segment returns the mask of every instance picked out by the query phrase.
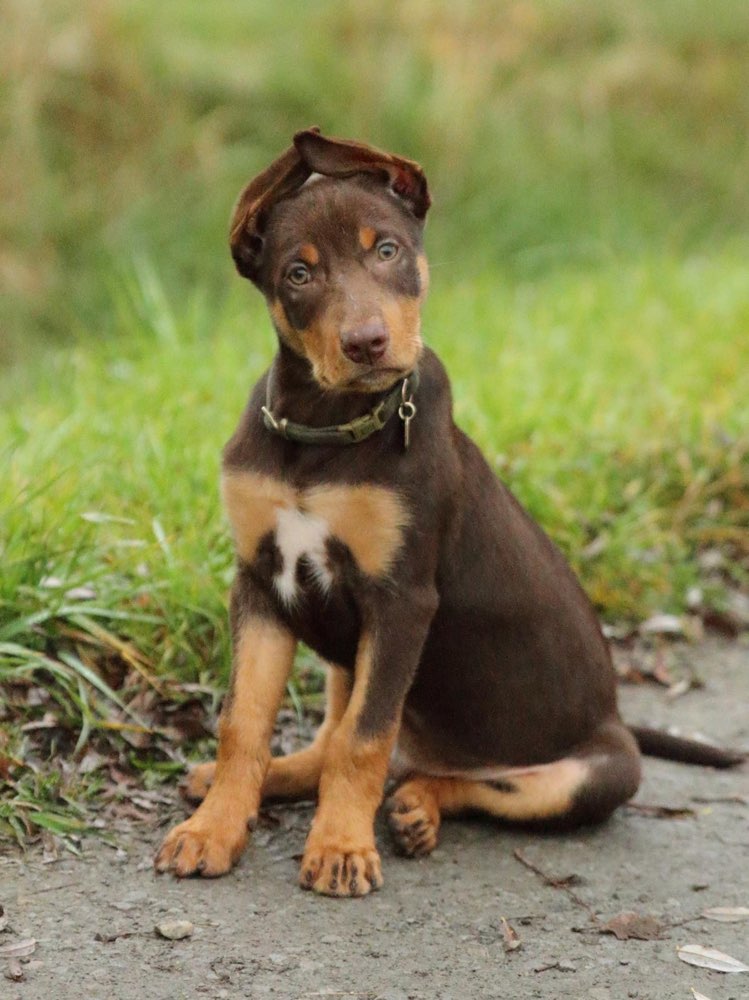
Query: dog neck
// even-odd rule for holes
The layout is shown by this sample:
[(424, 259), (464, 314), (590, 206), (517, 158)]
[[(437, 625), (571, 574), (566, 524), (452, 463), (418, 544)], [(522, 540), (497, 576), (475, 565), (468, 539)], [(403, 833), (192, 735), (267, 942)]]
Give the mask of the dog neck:
[(367, 414), (393, 392), (393, 387), (373, 392), (349, 391), (336, 391), (325, 389), (314, 379), (310, 363), (280, 341), (278, 352), (268, 373), (267, 405), (277, 419), (283, 419), (312, 428), (319, 428), (346, 424)]

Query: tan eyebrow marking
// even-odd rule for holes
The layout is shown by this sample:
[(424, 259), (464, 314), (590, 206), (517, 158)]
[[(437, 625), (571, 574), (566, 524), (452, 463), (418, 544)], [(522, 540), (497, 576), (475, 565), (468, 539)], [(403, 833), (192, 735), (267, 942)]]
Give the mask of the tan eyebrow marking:
[(319, 252), (314, 244), (306, 243), (300, 247), (300, 257), (307, 265), (314, 266), (319, 263), (320, 257)]
[(363, 249), (367, 251), (371, 250), (374, 245), (376, 238), (376, 230), (371, 227), (366, 226), (359, 229), (359, 241)]

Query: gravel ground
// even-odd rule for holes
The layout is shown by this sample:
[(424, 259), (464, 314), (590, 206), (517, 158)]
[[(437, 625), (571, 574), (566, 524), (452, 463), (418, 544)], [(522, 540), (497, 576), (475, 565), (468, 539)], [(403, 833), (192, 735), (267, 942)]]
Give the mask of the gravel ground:
[[(446, 823), (440, 846), (431, 858), (417, 861), (395, 858), (381, 828), (385, 882), (384, 890), (363, 900), (330, 900), (299, 891), (294, 882), (311, 810), (307, 807), (278, 809), (260, 829), (238, 868), (223, 879), (179, 881), (154, 875), (150, 861), (165, 827), (184, 812), (175, 791), (175, 807), (159, 816), (159, 828), (133, 825), (116, 830), (117, 849), (89, 839), (79, 860), (69, 855), (45, 865), (39, 853), (0, 857), (0, 898), (9, 924), (0, 935), (0, 950), (24, 938), (36, 938), (36, 951), (19, 966), (23, 981), (12, 982), (6, 958), (0, 958), (0, 998), (14, 1000), (180, 1000), (186, 998), (334, 997), (391, 1000), (554, 998), (693, 1000), (692, 988), (712, 1000), (749, 998), (749, 973), (729, 975), (687, 965), (677, 959), (677, 947), (690, 943), (716, 948), (749, 964), (749, 923), (720, 923), (699, 918), (705, 907), (749, 905), (749, 774), (747, 767), (724, 773), (649, 759), (637, 804), (691, 808), (694, 816), (659, 818), (646, 810), (623, 808), (605, 827), (572, 835), (542, 837), (474, 820)], [(655, 685), (623, 686), (621, 696), (625, 717), (632, 722), (678, 725), (684, 732), (699, 731), (731, 745), (749, 746), (749, 647), (712, 641), (684, 649), (680, 657), (706, 680), (706, 687), (670, 701)], [(597, 929), (624, 910), (652, 916), (665, 926), (657, 940), (620, 940)], [(156, 923), (185, 919), (195, 926), (190, 938), (166, 941), (154, 933)], [(514, 857), (516, 848), (535, 866), (556, 879), (578, 875), (566, 888), (549, 884)], [(521, 947), (506, 951), (502, 918), (518, 933)]]

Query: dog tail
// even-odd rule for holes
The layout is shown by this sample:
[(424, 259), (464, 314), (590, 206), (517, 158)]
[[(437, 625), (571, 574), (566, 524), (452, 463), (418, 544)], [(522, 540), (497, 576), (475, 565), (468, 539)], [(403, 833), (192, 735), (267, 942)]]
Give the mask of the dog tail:
[(645, 727), (631, 726), (629, 728), (637, 741), (641, 752), (645, 755), (692, 764), (724, 769), (736, 766), (747, 760), (747, 754), (737, 750), (721, 748), (711, 744), (675, 736), (663, 731)]

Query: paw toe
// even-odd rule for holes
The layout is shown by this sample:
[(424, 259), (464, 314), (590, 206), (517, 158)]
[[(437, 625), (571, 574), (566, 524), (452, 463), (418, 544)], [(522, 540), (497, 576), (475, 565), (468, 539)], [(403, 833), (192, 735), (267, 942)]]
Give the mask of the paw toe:
[(366, 850), (359, 852), (348, 852), (335, 850), (306, 853), (301, 865), (299, 882), (302, 888), (310, 889), (319, 894), (337, 897), (360, 897), (380, 888), (383, 883), (379, 854), (374, 850)]
[(173, 830), (165, 839), (155, 859), (156, 872), (163, 873), (169, 871), (180, 878), (196, 874), (206, 877), (216, 877), (229, 871), (242, 852), (245, 839), (242, 835), (232, 837), (213, 829), (190, 824), (189, 820)]
[(412, 857), (425, 856), (433, 851), (438, 842), (439, 816), (432, 815), (425, 805), (413, 796), (401, 797), (396, 794), (388, 803), (388, 824), (397, 850), (406, 856)]

